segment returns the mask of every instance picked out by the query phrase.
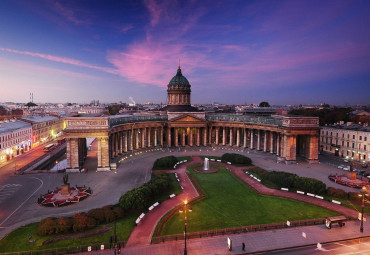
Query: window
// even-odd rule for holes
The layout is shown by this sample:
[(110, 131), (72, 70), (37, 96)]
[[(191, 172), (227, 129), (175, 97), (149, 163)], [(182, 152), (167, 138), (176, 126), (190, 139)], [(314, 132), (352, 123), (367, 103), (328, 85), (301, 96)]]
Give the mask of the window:
[(349, 134), (347, 134), (347, 138), (349, 138)]
[(362, 140), (362, 136), (359, 136), (359, 140)]
[(355, 148), (355, 143), (352, 143), (352, 148)]
[(364, 140), (365, 141), (367, 141), (367, 137), (365, 135)]
[(349, 147), (349, 142), (347, 142), (347, 147)]
[(326, 131), (326, 135), (328, 135), (328, 131)]
[(344, 138), (344, 133), (342, 133), (342, 138)]
[(355, 139), (355, 135), (353, 135), (353, 139)]
[(352, 152), (352, 157), (354, 157), (354, 152)]
[(336, 137), (338, 137), (338, 133), (336, 133)]
[(332, 132), (330, 132), (331, 137), (332, 136)]
[(342, 141), (342, 146), (344, 146), (344, 141)]
[(366, 151), (366, 145), (364, 145), (364, 151)]

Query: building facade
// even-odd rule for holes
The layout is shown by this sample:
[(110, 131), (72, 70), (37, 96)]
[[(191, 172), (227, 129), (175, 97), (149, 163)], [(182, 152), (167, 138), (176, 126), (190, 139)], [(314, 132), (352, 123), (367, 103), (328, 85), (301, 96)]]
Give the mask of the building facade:
[(27, 117), (22, 117), (21, 120), (25, 122), (30, 123), (32, 126), (32, 141), (33, 147), (40, 146), (38, 145), (46, 143), (49, 141), (61, 135), (62, 133), (63, 125), (63, 121), (61, 118), (53, 116), (31, 116)]
[(318, 162), (319, 128), (319, 121), (317, 117), (239, 115), (233, 114), (212, 114), (201, 111), (190, 105), (190, 82), (183, 76), (179, 66), (176, 74), (170, 81), (168, 85), (168, 105), (160, 110), (166, 114), (160, 115), (144, 115), (140, 116), (122, 115), (106, 117), (72, 117), (66, 119), (66, 128), (64, 132), (67, 142), (67, 169), (76, 169), (81, 167), (86, 154), (86, 137), (96, 137), (98, 144), (98, 170), (109, 170), (112, 159), (122, 154), (129, 153), (146, 148), (172, 147), (229, 146), (234, 148), (259, 150), (276, 155), (277, 160), (289, 163), (295, 163), (298, 157), (313, 163)]
[(355, 124), (350, 122), (329, 126), (325, 126), (321, 128), (320, 139), (320, 150), (324, 152), (331, 153), (339, 157), (357, 161), (364, 163), (370, 162), (370, 127), (366, 125)]
[(2, 121), (0, 124), (0, 164), (8, 161), (17, 156), (22, 154), (30, 149), (32, 144), (32, 128), (31, 124), (21, 121), (13, 120), (8, 121)]

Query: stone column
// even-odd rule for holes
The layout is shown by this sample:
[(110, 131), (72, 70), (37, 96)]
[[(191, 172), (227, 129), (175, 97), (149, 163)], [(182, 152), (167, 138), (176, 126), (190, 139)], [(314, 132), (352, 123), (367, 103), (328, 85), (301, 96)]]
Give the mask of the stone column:
[(267, 143), (268, 137), (268, 133), (265, 129), (264, 134), (264, 144), (263, 151), (266, 152), (267, 152)]
[(174, 136), (175, 142), (174, 140), (175, 147), (178, 147), (178, 129), (176, 126), (174, 129)]
[(210, 126), (209, 129), (209, 146), (212, 146), (212, 126)]
[(258, 128), (257, 133), (257, 148), (255, 149), (260, 150), (261, 150), (261, 132)]
[(200, 128), (196, 128), (196, 135), (197, 139), (196, 137), (197, 141), (196, 139), (196, 145), (199, 146), (200, 146)]
[(167, 130), (167, 143), (168, 147), (171, 147), (172, 146), (171, 139), (171, 127), (168, 127)]
[(239, 147), (240, 147), (240, 128), (237, 128), (237, 137), (236, 146)]
[(281, 154), (279, 153), (281, 153), (280, 146), (280, 133), (277, 133), (276, 136), (276, 154), (279, 158)]
[(154, 146), (156, 147), (157, 146), (157, 142), (158, 138), (157, 137), (158, 129), (157, 126), (154, 130)]
[(207, 127), (203, 128), (203, 145), (206, 146), (207, 146)]
[(229, 146), (233, 146), (233, 128), (231, 128), (233, 127), (229, 128), (229, 136), (230, 134)]
[(221, 128), (217, 127), (216, 126), (215, 133), (215, 144), (218, 145), (219, 145), (219, 129)]
[(122, 154), (123, 150), (123, 133), (121, 130), (118, 134), (119, 140), (119, 149), (118, 153), (121, 154)]
[(134, 131), (136, 135), (135, 136), (135, 148), (138, 149), (139, 149), (139, 129), (135, 129)]
[(270, 133), (270, 144), (269, 149), (271, 154), (274, 153), (274, 134), (271, 130)]
[(185, 143), (185, 128), (182, 128), (182, 146), (183, 146), (187, 145)]
[(193, 146), (193, 130), (194, 129), (190, 128), (189, 141), (189, 146)]
[(222, 127), (223, 131), (222, 129), (222, 145), (225, 146), (226, 144), (226, 127)]
[(308, 159), (309, 163), (317, 163), (318, 161), (318, 156), (319, 140), (319, 136), (313, 135), (311, 135), (309, 140), (309, 157)]
[(124, 131), (124, 152), (126, 153), (128, 150), (128, 131)]
[(128, 140), (129, 138), (129, 150), (132, 151), (133, 149), (133, 129), (127, 132), (129, 132)]
[(147, 146), (150, 147), (151, 147), (151, 127), (149, 127), (147, 131)]
[(118, 156), (119, 144), (119, 138), (118, 133), (115, 133), (113, 139), (114, 137), (115, 142), (114, 155), (115, 157)]
[(78, 148), (78, 142), (77, 138), (67, 138), (67, 168), (70, 169), (77, 169), (79, 168), (78, 155), (79, 155)]
[(161, 146), (163, 146), (163, 129), (165, 128), (161, 127), (160, 128), (160, 137), (159, 141)]
[(244, 134), (243, 143), (243, 147), (246, 148), (247, 146), (247, 131), (245, 127), (244, 129)]
[(146, 131), (147, 130), (146, 128), (142, 128), (140, 134), (141, 132), (141, 148), (144, 148), (145, 146)]
[(251, 129), (250, 136), (250, 149), (253, 149), (254, 145), (254, 134), (253, 129)]
[(286, 158), (286, 152), (287, 136), (284, 134), (282, 134), (280, 148), (281, 146), (280, 157), (284, 159)]
[(296, 138), (298, 138), (294, 135), (289, 135), (291, 136), (286, 136), (287, 138), (287, 143), (285, 144), (286, 152), (286, 163), (295, 163), (296, 161)]
[(109, 138), (107, 137), (103, 137), (98, 139), (98, 166), (97, 171), (108, 171), (110, 170), (110, 166), (109, 147)]

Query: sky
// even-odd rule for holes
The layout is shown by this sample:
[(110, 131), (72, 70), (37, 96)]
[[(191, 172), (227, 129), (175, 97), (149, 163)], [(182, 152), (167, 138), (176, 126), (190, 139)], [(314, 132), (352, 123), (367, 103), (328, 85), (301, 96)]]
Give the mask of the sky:
[(193, 104), (218, 102), (228, 104), (249, 104), (267, 101), (271, 104), (311, 104), (326, 103), (338, 105), (370, 104), (370, 1), (348, 0), (305, 1), (191, 0), (103, 0), (78, 0), (72, 1), (50, 0), (1, 0), (0, 5), (0, 102), (29, 102), (31, 91), (35, 102), (47, 102), (64, 103), (68, 102), (87, 103), (94, 99), (103, 102), (130, 102), (129, 97), (133, 97), (137, 103), (166, 103), (168, 83), (176, 73), (179, 63), (183, 74), (190, 82), (192, 91), (191, 99)]

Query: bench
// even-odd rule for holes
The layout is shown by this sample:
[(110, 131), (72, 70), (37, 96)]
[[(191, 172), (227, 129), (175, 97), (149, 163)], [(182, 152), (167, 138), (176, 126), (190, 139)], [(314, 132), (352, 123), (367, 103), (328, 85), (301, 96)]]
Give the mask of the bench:
[(334, 217), (330, 217), (326, 218), (325, 225), (328, 229), (331, 229), (333, 223), (339, 223), (337, 224), (341, 227), (345, 226), (345, 222), (343, 222), (347, 220), (348, 219), (344, 216), (332, 216)]

